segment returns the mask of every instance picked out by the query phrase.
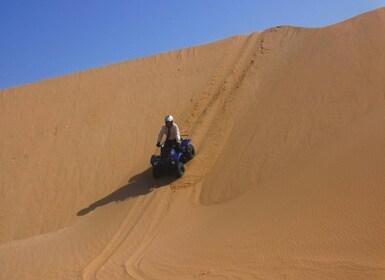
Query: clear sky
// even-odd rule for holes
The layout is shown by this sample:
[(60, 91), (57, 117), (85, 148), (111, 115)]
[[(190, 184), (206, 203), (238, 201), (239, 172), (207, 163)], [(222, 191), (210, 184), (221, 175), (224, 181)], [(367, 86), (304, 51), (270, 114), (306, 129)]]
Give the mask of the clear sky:
[(0, 0), (0, 89), (6, 88), (131, 59), (216, 41), (233, 35), (250, 33), (279, 25), (292, 25), (310, 27), (316, 27), (328, 25), (344, 20), (370, 10), (385, 6), (385, 0), (270, 0), (167, 0), (27, 0)]

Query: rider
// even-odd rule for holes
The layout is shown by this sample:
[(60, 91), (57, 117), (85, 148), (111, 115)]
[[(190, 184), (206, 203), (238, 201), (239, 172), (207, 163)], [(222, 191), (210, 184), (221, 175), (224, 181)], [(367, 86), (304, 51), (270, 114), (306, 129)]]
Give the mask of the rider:
[(169, 115), (168, 114), (165, 118), (165, 125), (161, 128), (156, 146), (159, 147), (161, 146), (160, 143), (164, 134), (166, 135), (165, 147), (175, 147), (179, 149), (180, 149), (180, 145), (181, 141), (180, 132), (178, 126), (174, 121), (173, 116)]

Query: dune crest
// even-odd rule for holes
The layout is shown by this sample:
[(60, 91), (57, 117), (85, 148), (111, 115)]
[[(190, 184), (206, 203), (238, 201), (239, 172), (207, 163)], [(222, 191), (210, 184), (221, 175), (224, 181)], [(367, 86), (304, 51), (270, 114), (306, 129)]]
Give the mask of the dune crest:
[[(235, 36), (218, 42), (138, 59), (0, 91), (0, 171), (0, 279), (329, 279), (384, 279), (385, 227), (384, 165), (385, 161), (385, 83), (383, 77), (385, 66), (385, 7), (325, 28), (277, 27), (247, 35)], [(173, 113), (183, 133), (191, 137), (197, 150), (197, 157), (187, 165), (185, 177), (177, 180), (171, 177), (153, 180), (148, 157), (156, 152), (155, 141), (164, 115)]]

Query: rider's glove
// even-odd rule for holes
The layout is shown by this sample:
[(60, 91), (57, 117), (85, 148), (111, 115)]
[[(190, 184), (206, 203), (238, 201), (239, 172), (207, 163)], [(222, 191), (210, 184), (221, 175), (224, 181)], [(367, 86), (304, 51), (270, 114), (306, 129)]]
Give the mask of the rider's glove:
[(158, 147), (162, 146), (160, 144), (160, 142), (157, 142), (156, 146)]

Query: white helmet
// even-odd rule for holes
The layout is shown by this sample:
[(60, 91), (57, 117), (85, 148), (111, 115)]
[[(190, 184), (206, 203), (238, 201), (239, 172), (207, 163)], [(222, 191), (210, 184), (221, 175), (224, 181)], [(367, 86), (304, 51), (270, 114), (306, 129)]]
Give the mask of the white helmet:
[(171, 115), (167, 115), (165, 118), (165, 122), (173, 122), (173, 116)]

